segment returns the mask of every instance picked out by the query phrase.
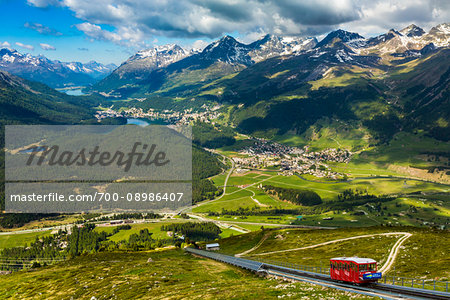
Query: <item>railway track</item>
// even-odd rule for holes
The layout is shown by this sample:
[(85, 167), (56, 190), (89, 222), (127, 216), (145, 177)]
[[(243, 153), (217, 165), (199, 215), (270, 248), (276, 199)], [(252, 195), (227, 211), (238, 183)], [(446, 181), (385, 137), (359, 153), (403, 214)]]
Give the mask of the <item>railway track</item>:
[(292, 280), (303, 281), (312, 283), (328, 287), (375, 297), (379, 297), (385, 299), (427, 299), (450, 300), (450, 293), (430, 290), (376, 283), (366, 286), (361, 286), (332, 280), (329, 275), (299, 270), (242, 258), (191, 248), (184, 248), (187, 252), (204, 257), (209, 258), (236, 266), (259, 273), (263, 273), (274, 276), (287, 278)]

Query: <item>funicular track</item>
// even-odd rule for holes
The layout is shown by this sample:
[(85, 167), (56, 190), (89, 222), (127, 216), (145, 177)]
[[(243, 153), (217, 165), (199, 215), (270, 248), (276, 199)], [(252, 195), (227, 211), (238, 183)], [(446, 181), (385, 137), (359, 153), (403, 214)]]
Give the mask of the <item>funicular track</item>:
[(450, 293), (416, 288), (412, 288), (379, 283), (363, 286), (340, 282), (332, 280), (329, 275), (318, 273), (294, 269), (286, 267), (238, 257), (231, 256), (213, 252), (191, 248), (184, 248), (187, 252), (204, 257), (212, 259), (239, 267), (252, 271), (299, 281), (304, 281), (328, 287), (366, 295), (370, 296), (379, 297), (386, 299), (445, 299), (450, 300)]

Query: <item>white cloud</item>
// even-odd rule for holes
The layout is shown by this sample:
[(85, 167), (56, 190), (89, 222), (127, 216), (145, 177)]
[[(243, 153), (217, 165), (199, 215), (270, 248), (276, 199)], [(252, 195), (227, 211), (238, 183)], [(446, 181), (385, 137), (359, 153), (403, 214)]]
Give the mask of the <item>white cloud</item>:
[(24, 25), (24, 27), (34, 30), (41, 34), (45, 35), (49, 35), (58, 36), (62, 35), (62, 33), (57, 31), (57, 30), (51, 28), (43, 25), (39, 23), (32, 23), (26, 22)]
[(414, 23), (420, 26), (429, 26), (433, 23), (447, 22), (450, 18), (450, 0), (333, 0), (166, 0), (95, 0), (27, 0), (31, 5), (42, 7), (50, 5), (61, 5), (71, 10), (84, 22), (75, 26), (92, 39), (106, 40), (123, 45), (142, 45), (144, 41), (152, 40), (156, 35), (172, 38), (216, 38), (226, 33), (238, 32), (244, 36), (262, 32), (284, 35), (320, 35), (339, 27), (367, 35), (383, 32), (393, 27), (398, 28)]
[(399, 30), (413, 23), (427, 30), (440, 23), (448, 22), (450, 19), (450, 1), (432, 0), (410, 0), (406, 1), (398, 0), (378, 0), (368, 1), (363, 2), (361, 7), (362, 17), (358, 20), (344, 24), (341, 27), (348, 30), (357, 31), (367, 36), (371, 36), (383, 33), (392, 28)]
[[(93, 39), (107, 40), (115, 43), (136, 45), (157, 36), (188, 38), (204, 37), (215, 38), (225, 33), (238, 31), (244, 33), (264, 31), (269, 33), (290, 34), (307, 34), (329, 30), (330, 26), (353, 20), (359, 17), (359, 10), (353, 0), (336, 0), (336, 4), (328, 5), (326, 0), (305, 0), (301, 2), (292, 0), (280, 0), (276, 1), (260, 0), (158, 0), (151, 1), (143, 0), (129, 1), (125, 0), (63, 0), (63, 5), (75, 12), (75, 16), (85, 22), (75, 26)], [(46, 0), (29, 0), (36, 6), (44, 7), (54, 1)], [(113, 30), (106, 30), (102, 25), (112, 26)]]
[(55, 47), (48, 44), (42, 43), (38, 44), (40, 45), (41, 49), (48, 51), (49, 50), (56, 50), (56, 48)]
[(199, 50), (203, 50), (209, 43), (207, 41), (203, 40), (197, 40), (192, 43), (190, 48)]
[(119, 42), (123, 39), (117, 34), (106, 30), (103, 30), (100, 26), (87, 22), (84, 23), (78, 24), (77, 23), (76, 28), (79, 30), (83, 32), (88, 36), (95, 39), (100, 40), (106, 40), (114, 42)]
[(3, 42), (1, 42), (0, 45), (1, 48), (10, 48), (11, 46), (11, 44), (9, 42), (5, 41)]
[(246, 33), (237, 39), (239, 42), (247, 44), (253, 42), (262, 38), (268, 33), (261, 30), (257, 30), (259, 31), (255, 31)]
[(77, 29), (81, 31), (89, 37), (93, 39), (98, 40), (110, 41), (114, 43), (126, 46), (142, 46), (145, 44), (143, 42), (145, 38), (144, 34), (138, 30), (132, 28), (124, 27), (120, 27), (117, 32), (113, 32), (103, 29), (98, 25), (87, 22), (79, 24), (75, 25)]
[(61, 2), (57, 0), (27, 0), (27, 3), (30, 5), (41, 8), (44, 8), (48, 6), (53, 6), (53, 5), (57, 6), (61, 4)]
[(18, 46), (29, 50), (32, 51), (34, 50), (34, 47), (31, 45), (24, 44), (20, 42), (19, 42), (14, 43)]

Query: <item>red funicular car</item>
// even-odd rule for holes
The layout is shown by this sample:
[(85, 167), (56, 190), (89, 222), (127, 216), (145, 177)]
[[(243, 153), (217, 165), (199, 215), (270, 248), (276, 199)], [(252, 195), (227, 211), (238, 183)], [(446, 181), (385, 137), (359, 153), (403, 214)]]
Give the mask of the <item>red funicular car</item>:
[(334, 258), (330, 259), (330, 275), (332, 279), (342, 281), (350, 282), (359, 284), (364, 283), (375, 282), (382, 277), (381, 273), (377, 272), (377, 262), (374, 260), (369, 258), (349, 257), (341, 257), (339, 258)]

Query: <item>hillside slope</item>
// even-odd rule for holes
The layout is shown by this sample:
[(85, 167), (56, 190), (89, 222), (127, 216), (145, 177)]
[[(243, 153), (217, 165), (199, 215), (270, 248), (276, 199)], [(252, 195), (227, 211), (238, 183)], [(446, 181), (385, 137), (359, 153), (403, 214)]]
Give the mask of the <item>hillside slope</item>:
[(0, 71), (0, 124), (71, 124), (83, 121), (93, 120), (93, 110), (90, 108), (96, 101), (85, 97), (74, 97), (56, 91), (43, 84), (32, 82), (10, 74), (6, 72)]

